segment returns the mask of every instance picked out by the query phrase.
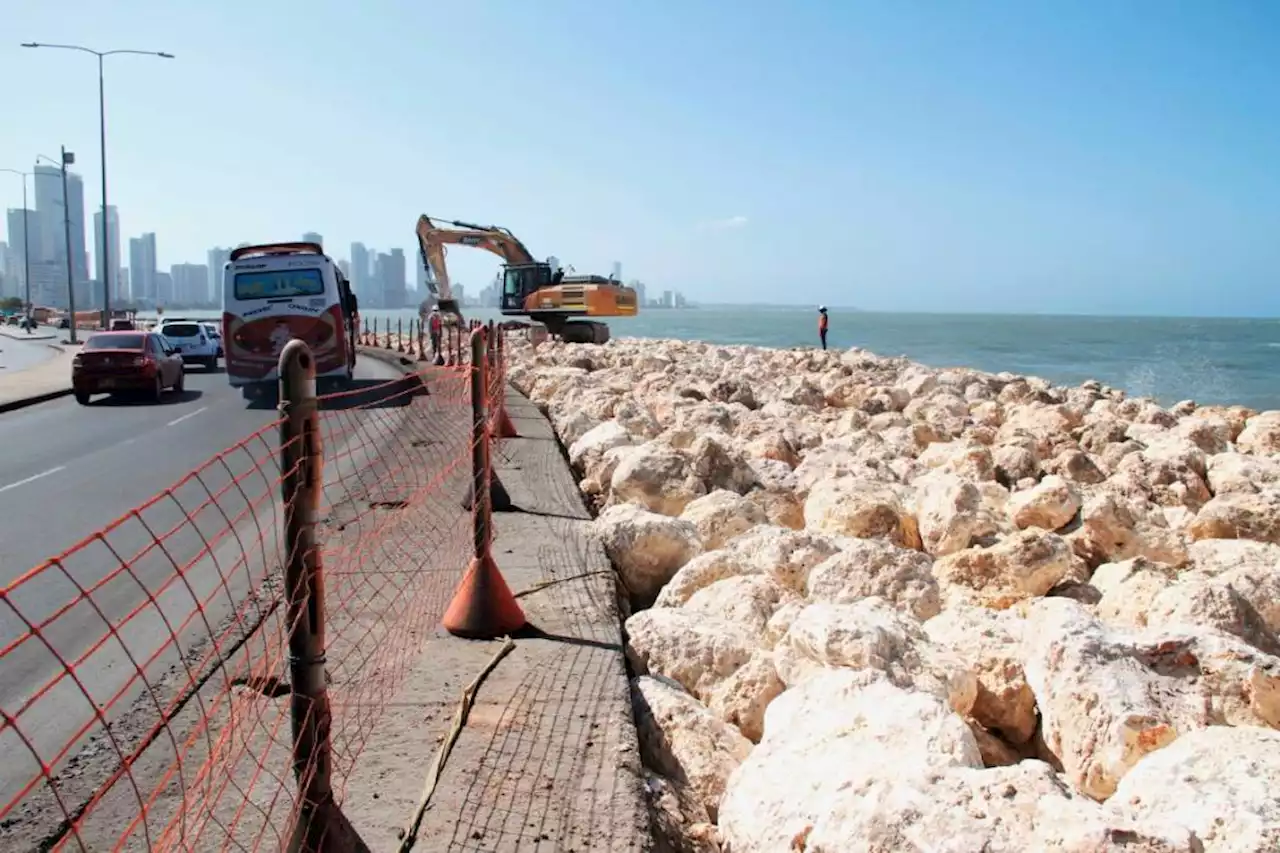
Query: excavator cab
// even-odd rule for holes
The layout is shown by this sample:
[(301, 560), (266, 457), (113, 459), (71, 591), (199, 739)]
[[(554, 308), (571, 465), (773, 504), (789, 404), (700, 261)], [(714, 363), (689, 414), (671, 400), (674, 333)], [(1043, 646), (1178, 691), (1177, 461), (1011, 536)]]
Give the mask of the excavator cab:
[(527, 299), (529, 295), (552, 284), (553, 275), (550, 266), (542, 261), (529, 264), (507, 264), (504, 269), (504, 281), (500, 307), (503, 312), (522, 313), (525, 309)]

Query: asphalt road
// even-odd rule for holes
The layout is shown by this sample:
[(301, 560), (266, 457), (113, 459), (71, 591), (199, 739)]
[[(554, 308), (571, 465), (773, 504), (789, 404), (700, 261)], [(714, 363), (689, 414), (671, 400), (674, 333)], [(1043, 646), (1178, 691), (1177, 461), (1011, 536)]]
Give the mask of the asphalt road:
[[(167, 393), (162, 404), (96, 399), (86, 407), (66, 398), (0, 415), (0, 589), (67, 549), (75, 549), (53, 566), (15, 586), (0, 604), (0, 649), (19, 642), (0, 657), (0, 708), (19, 719), (20, 728), (45, 764), (62, 764), (61, 750), (96, 730), (95, 714), (117, 715), (185, 654), (195, 638), (208, 638), (280, 561), (279, 475), (275, 465), (277, 441), (274, 429), (192, 474), (206, 462), (277, 419), (273, 405), (248, 405), (222, 374), (189, 368), (184, 394)], [(366, 389), (348, 404), (321, 416), (326, 433), (326, 498), (336, 501), (334, 481), (366, 466), (382, 432), (396, 428), (408, 402), (403, 383), (381, 384), (401, 375), (391, 366), (363, 357), (356, 378)], [(32, 777), (34, 758), (12, 730), (0, 732), (0, 809)], [(71, 661), (80, 683), (64, 677), (62, 661)], [(40, 638), (33, 637), (27, 623), (36, 624)], [(159, 494), (160, 499), (131, 514)]]

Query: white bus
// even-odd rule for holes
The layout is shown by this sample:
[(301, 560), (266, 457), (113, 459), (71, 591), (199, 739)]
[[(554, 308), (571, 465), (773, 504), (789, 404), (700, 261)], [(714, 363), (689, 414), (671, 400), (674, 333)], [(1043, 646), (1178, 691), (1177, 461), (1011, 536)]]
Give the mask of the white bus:
[(357, 310), (348, 282), (336, 263), (315, 243), (282, 243), (239, 247), (232, 252), (224, 270), (222, 337), (226, 370), (231, 386), (243, 388), (247, 398), (271, 389), (278, 380), (277, 368), (280, 352), (289, 341), (296, 338), (308, 343), (315, 360), (317, 381), (323, 391), (345, 386), (354, 375)]

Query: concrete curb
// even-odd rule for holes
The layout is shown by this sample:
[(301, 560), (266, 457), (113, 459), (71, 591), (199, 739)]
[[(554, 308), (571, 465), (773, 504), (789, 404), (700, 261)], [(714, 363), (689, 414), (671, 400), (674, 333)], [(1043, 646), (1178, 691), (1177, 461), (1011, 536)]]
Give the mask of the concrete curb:
[(73, 388), (67, 388), (0, 403), (0, 414), (39, 404), (73, 394)]

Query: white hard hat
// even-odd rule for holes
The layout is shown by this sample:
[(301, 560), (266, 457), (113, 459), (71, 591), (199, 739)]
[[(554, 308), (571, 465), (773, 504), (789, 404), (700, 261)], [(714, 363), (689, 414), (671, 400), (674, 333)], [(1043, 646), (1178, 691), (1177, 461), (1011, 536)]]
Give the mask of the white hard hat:
[(825, 305), (822, 305), (817, 309), (821, 312), (825, 312), (827, 309)]

